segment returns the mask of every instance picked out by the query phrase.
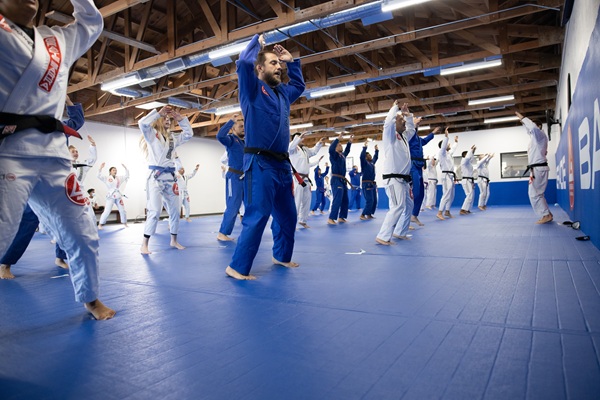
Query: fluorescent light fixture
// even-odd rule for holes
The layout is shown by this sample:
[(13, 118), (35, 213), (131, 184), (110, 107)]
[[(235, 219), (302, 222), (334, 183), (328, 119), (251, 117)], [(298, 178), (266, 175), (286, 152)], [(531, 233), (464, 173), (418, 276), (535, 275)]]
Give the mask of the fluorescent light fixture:
[(419, 132), (421, 130), (430, 130), (431, 128), (431, 126), (427, 125), (423, 126), (419, 126), (418, 128)]
[(290, 126), (289, 129), (292, 130), (306, 128), (313, 127), (313, 123), (312, 122), (308, 122), (310, 123), (307, 123), (295, 125)]
[(368, 119), (373, 119), (386, 117), (388, 113), (386, 112), (382, 113), (371, 114), (365, 115), (365, 118)]
[(242, 52), (246, 48), (250, 41), (239, 43), (226, 46), (208, 53), (209, 58), (212, 60), (218, 59), (232, 55), (236, 55)]
[(341, 93), (345, 92), (354, 91), (356, 86), (352, 85), (348, 85), (350, 86), (345, 86), (339, 87), (320, 90), (313, 92), (309, 94), (311, 98), (320, 97), (328, 95)]
[(352, 136), (353, 135), (342, 135), (342, 139), (350, 139)]
[(165, 106), (166, 104), (161, 102), (155, 101), (154, 101), (136, 106), (134, 107), (141, 109), (149, 110)]
[(520, 119), (516, 116), (508, 116), (506, 117), (492, 118), (488, 118), (484, 119), (484, 123), (487, 124), (499, 123), (504, 122), (514, 121)]
[(463, 64), (465, 65), (455, 67), (445, 68), (441, 70), (440, 75), (446, 75), (465, 72), (482, 69), (500, 66), (502, 65), (502, 59), (494, 59), (496, 60), (485, 61), (473, 63)]
[(116, 96), (130, 97), (133, 98), (138, 97), (133, 95), (132, 94), (122, 93), (117, 92), (116, 89), (115, 89), (108, 91), (108, 92)]
[(101, 90), (110, 92), (113, 90), (130, 86), (138, 84), (142, 81), (139, 76), (137, 72), (133, 73), (125, 76), (112, 81), (106, 82), (101, 84)]
[(482, 104), (499, 102), (510, 101), (515, 99), (514, 95), (506, 95), (508, 96), (503, 96), (491, 98), (487, 98), (474, 100), (469, 100), (468, 103), (469, 106), (478, 105)]
[(237, 105), (231, 105), (233, 106), (229, 106), (218, 108), (217, 108), (214, 114), (218, 116), (222, 115), (231, 114), (239, 112), (241, 112), (241, 106)]
[(381, 10), (382, 12), (386, 12), (398, 9), (415, 5), (426, 2), (431, 0), (397, 0), (395, 1), (388, 1), (383, 3), (382, 6)]

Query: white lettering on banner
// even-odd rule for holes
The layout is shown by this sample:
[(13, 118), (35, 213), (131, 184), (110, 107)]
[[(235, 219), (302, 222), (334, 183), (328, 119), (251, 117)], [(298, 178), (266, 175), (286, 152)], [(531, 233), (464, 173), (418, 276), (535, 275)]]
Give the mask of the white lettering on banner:
[(592, 165), (591, 172), (592, 170), (591, 183), (592, 189), (595, 189), (596, 173), (600, 171), (600, 109), (598, 99), (594, 100), (594, 120), (592, 138)]
[(589, 189), (591, 185), (591, 176), (589, 142), (590, 142), (589, 133), (589, 123), (587, 117), (583, 119), (578, 129), (579, 139), (578, 144), (579, 158), (580, 189)]
[(567, 189), (567, 178), (566, 161), (566, 157), (564, 154), (557, 166), (557, 189)]

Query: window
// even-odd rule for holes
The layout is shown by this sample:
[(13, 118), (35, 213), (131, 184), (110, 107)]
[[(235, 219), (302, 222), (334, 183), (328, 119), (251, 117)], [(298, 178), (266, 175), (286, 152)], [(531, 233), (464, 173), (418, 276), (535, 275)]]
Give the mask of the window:
[(523, 173), (526, 171), (528, 162), (527, 152), (516, 152), (512, 153), (503, 153), (500, 155), (501, 159), (501, 178), (523, 178)]

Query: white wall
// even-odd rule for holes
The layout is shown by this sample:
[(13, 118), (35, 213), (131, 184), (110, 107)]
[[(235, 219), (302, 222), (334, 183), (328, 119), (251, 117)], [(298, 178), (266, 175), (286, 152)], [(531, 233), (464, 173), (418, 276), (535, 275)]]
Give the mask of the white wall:
[[(145, 184), (150, 171), (139, 146), (140, 131), (136, 129), (96, 123), (87, 121), (80, 130), (84, 141), (73, 140), (69, 142), (78, 148), (81, 160), (87, 158), (89, 141), (85, 138), (90, 134), (97, 143), (98, 161), (88, 174), (84, 182), (85, 189), (94, 188), (99, 200), (99, 204), (103, 205), (106, 192), (106, 187), (97, 177), (98, 170), (102, 162), (106, 163), (102, 174), (108, 174), (108, 169), (113, 166), (117, 167), (119, 176), (124, 173), (121, 164), (125, 164), (130, 172), (130, 179), (125, 188), (124, 193), (128, 198), (124, 199), (128, 219), (143, 218), (146, 201)], [(187, 173), (191, 173), (196, 164), (200, 164), (200, 169), (196, 175), (188, 184), (191, 201), (191, 214), (206, 214), (223, 212), (225, 205), (225, 187), (221, 172), (219, 160), (225, 149), (220, 143), (215, 140), (199, 138), (192, 138), (189, 142), (178, 148), (177, 153), (182, 161)]]
[[(589, 46), (590, 38), (594, 28), (600, 7), (600, 0), (586, 0), (582, 1), (575, 1), (571, 17), (567, 25), (562, 52), (562, 61), (558, 88), (557, 105), (555, 112), (555, 118), (560, 117), (563, 122), (566, 121), (568, 114), (568, 77), (570, 74), (571, 80), (571, 95), (575, 92), (578, 81), (579, 74)], [(553, 135), (555, 130), (557, 135), (560, 135), (559, 128), (556, 124), (553, 128)]]

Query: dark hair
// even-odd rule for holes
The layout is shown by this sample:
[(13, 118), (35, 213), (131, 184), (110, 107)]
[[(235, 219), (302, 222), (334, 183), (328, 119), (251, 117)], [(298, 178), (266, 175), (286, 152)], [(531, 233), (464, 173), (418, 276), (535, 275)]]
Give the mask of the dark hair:
[(88, 195), (91, 194), (92, 191), (96, 191), (95, 190), (94, 188), (91, 188), (87, 190)]
[(441, 148), (442, 146), (443, 140), (440, 140), (438, 144), (438, 147)]
[(462, 153), (462, 157), (465, 158), (468, 152), (469, 151), (463, 151)]
[(109, 174), (111, 170), (114, 169), (116, 170), (116, 167), (112, 166), (114, 167), (110, 167), (109, 170)]
[(301, 133), (299, 132), (295, 132), (297, 133), (292, 134), (291, 138), (293, 139), (296, 138), (296, 137), (301, 135)]
[(531, 121), (537, 126), (537, 127), (541, 129), (542, 127), (542, 121), (538, 119), (535, 119)]
[(254, 71), (256, 76), (258, 76), (257, 66), (260, 65), (264, 65), (264, 64), (266, 60), (266, 54), (272, 53), (270, 54), (277, 54), (272, 51), (266, 50), (261, 50), (257, 55), (257, 57), (254, 63)]

